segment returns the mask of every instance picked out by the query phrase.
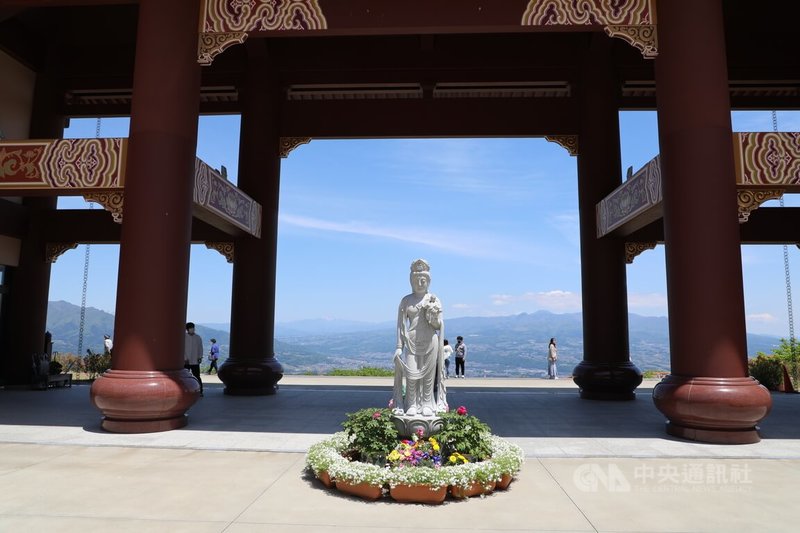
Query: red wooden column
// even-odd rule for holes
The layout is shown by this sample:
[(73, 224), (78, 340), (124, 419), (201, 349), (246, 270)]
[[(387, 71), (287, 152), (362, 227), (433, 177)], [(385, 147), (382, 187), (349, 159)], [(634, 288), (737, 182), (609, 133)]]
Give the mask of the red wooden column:
[(277, 391), (276, 383), (283, 377), (283, 368), (274, 356), (274, 320), (280, 163), (277, 108), (274, 93), (270, 84), (265, 44), (261, 39), (247, 42), (248, 64), (244, 82), (240, 95), (242, 111), (238, 187), (263, 206), (261, 239), (250, 236), (239, 237), (235, 242), (232, 293), (230, 356), (219, 370), (219, 378), (226, 385), (224, 393), (234, 395), (258, 395), (273, 394)]
[(580, 388), (580, 398), (604, 400), (631, 400), (635, 398), (635, 388), (642, 382), (642, 372), (630, 361), (629, 352), (626, 266), (624, 252), (624, 243), (614, 238), (597, 239), (596, 204), (621, 184), (621, 171), (617, 96), (619, 84), (614, 71), (611, 55), (611, 38), (594, 33), (583, 70), (580, 93), (581, 121), (579, 141), (578, 174), (581, 256), (584, 358), (573, 370), (574, 381)]
[[(57, 197), (28, 197), (22, 201), (29, 211), (29, 224), (27, 232), (22, 240), (18, 266), (6, 270), (10, 287), (7, 308), (8, 317), (3, 337), (8, 340), (1, 356), (3, 361), (2, 375), (6, 386), (30, 386), (32, 374), (32, 355), (44, 353), (45, 345), (45, 336), (51, 265), (45, 258), (46, 238), (44, 234), (43, 217), (47, 211), (56, 208)], [(57, 81), (57, 74), (49, 72), (56, 59), (50, 58), (46, 70), (37, 74), (29, 137), (35, 139), (62, 138), (64, 119), (56, 110), (60, 94)]]
[(747, 363), (741, 258), (731, 136), (731, 121), (721, 0), (671, 0), (658, 3), (659, 54), (656, 63), (658, 117), (663, 184), (664, 225), (670, 325), (671, 372), (655, 389), (653, 395), (656, 407), (668, 417), (667, 432), (678, 437), (716, 443), (751, 443), (759, 440), (756, 424), (768, 414), (772, 402), (768, 391), (747, 375)]
[(92, 402), (105, 414), (103, 427), (109, 431), (133, 433), (168, 430), (184, 426), (187, 422), (185, 411), (199, 398), (199, 385), (183, 366), (193, 183), (199, 100), (200, 68), (196, 61), (199, 6), (198, 0), (140, 0), (130, 136), (128, 152), (115, 327), (115, 342), (112, 368), (92, 385)]

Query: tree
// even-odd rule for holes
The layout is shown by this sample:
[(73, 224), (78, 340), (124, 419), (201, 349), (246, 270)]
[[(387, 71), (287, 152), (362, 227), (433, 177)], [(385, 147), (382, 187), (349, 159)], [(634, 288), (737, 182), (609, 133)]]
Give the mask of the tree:
[[(795, 339), (788, 340), (782, 337), (778, 346), (772, 349), (772, 355), (777, 356), (786, 367), (796, 389), (800, 378), (800, 346)], [(756, 355), (768, 355), (760, 352)]]

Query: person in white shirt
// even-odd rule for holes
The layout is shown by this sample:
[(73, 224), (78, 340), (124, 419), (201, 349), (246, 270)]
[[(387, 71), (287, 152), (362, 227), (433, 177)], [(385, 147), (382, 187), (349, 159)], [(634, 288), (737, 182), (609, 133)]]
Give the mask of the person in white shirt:
[(105, 336), (104, 334), (104, 355), (111, 355), (112, 353), (113, 346), (113, 342), (110, 336), (111, 335), (106, 334)]
[(551, 337), (548, 348), (548, 379), (558, 379), (557, 366), (557, 354), (556, 339)]
[(200, 394), (203, 395), (203, 384), (200, 375), (200, 366), (203, 356), (203, 349), (202, 338), (195, 333), (195, 324), (189, 321), (186, 325), (186, 330), (184, 352), (185, 368), (189, 369), (200, 384)]
[(443, 344), (443, 354), (445, 369), (445, 379), (449, 378), (450, 355), (451, 357), (453, 350), (449, 344), (449, 340), (444, 339)]

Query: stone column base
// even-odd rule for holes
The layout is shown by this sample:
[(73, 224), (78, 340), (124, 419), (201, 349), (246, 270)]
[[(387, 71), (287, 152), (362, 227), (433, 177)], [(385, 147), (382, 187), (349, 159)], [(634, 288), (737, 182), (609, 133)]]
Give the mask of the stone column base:
[(667, 433), (676, 437), (710, 443), (725, 444), (746, 444), (760, 442), (757, 423), (767, 417), (772, 405), (770, 393), (752, 377), (732, 378), (710, 377), (691, 377), (668, 375), (654, 388), (653, 399), (656, 406), (668, 419), (666, 429)]
[(187, 424), (186, 411), (200, 398), (200, 385), (187, 369), (170, 371), (144, 371), (108, 370), (93, 383), (90, 392), (92, 404), (104, 414), (102, 428), (108, 431), (118, 433), (144, 433), (164, 431), (180, 428)]
[(224, 393), (230, 395), (239, 395), (250, 396), (275, 394), (278, 389), (277, 383), (283, 376), (283, 368), (274, 355), (263, 359), (242, 359), (234, 357), (228, 358), (218, 370), (219, 379), (226, 385)]
[(642, 372), (631, 361), (604, 363), (598, 363), (583, 361), (573, 369), (573, 380), (580, 388), (580, 398), (585, 399), (597, 400), (626, 401), (635, 399), (635, 389), (642, 383)]

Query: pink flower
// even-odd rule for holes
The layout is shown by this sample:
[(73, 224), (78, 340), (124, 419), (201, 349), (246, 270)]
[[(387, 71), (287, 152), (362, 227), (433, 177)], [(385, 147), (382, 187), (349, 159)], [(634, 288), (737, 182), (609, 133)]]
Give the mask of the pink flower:
[(381, 413), (378, 411), (377, 411), (373, 413), (372, 417), (373, 419), (377, 419), (381, 417)]
[(393, 398), (389, 400), (388, 406), (389, 408), (393, 408), (394, 406), (394, 400)]
[(467, 411), (466, 407), (462, 405), (457, 408), (457, 414), (463, 416), (467, 415)]
[(424, 431), (422, 428), (418, 428), (416, 431), (416, 433), (420, 438), (424, 436)]

